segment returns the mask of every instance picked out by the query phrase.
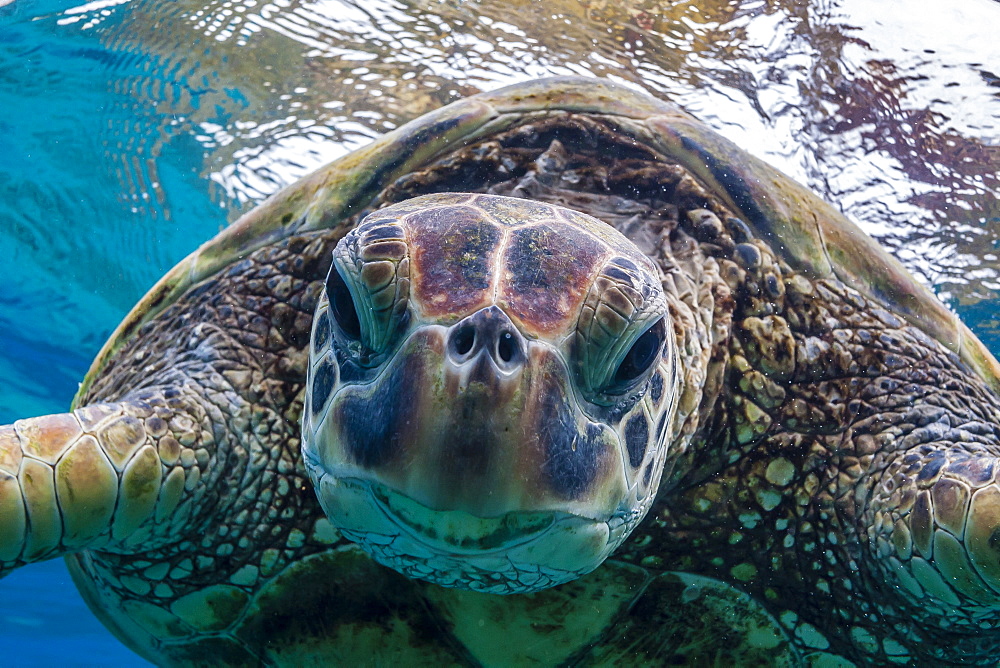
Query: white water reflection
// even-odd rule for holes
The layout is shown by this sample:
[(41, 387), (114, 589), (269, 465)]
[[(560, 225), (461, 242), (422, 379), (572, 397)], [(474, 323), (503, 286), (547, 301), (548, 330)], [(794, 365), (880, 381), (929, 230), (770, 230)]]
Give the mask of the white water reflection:
[[(775, 0), (685, 2), (580, 0), (482, 0), (478, 2), (299, 0), (261, 3), (256, 0), (102, 0), (35, 15), (45, 4), (14, 3), (0, 11), (0, 64), (1, 152), (12, 157), (0, 169), (7, 198), (0, 206), (0, 223), (9, 233), (0, 248), (32, 269), (10, 276), (12, 319), (29, 320), (24, 294), (51, 295), (43, 304), (61, 299), (91, 353), (112, 325), (163, 271), (203, 240), (274, 191), (378, 135), (456, 98), (521, 80), (566, 73), (609, 77), (672, 99), (733, 140), (820, 192), (893, 250), (920, 278), (957, 306), (973, 308), (1000, 286), (1000, 264), (994, 244), (1000, 225), (1000, 77), (999, 3), (983, 0), (956, 3)], [(77, 262), (79, 284), (65, 281), (66, 258), (89, 258), (112, 271), (96, 275)], [(107, 304), (100, 320), (73, 313), (71, 305), (95, 300)], [(78, 230), (83, 210), (87, 232), (48, 242), (53, 229)], [(29, 338), (47, 337), (41, 326)]]

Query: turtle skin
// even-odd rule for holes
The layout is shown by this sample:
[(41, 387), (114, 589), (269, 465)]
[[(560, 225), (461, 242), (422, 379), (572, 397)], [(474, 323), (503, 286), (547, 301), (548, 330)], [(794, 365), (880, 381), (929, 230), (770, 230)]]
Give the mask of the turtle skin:
[[(315, 179), (282, 194), (217, 244), (155, 288), (102, 352), (69, 414), (28, 419), (0, 429), (0, 562), (5, 570), (66, 554), (75, 581), (94, 612), (123, 642), (158, 665), (270, 665), (353, 662), (458, 665), (643, 665), (988, 664), (999, 656), (1000, 567), (996, 549), (1000, 412), (992, 359), (968, 340), (952, 346), (939, 325), (917, 326), (927, 304), (919, 296), (893, 309), (881, 287), (863, 290), (861, 268), (837, 274), (788, 251), (794, 230), (762, 227), (759, 192), (734, 198), (725, 164), (702, 160), (701, 171), (622, 130), (614, 100), (582, 108), (572, 96), (607, 93), (575, 81), (566, 96), (534, 113), (515, 113), (469, 138), (458, 120), (422, 126), (406, 160), (385, 156), (393, 177), (372, 179), (352, 167), (358, 185), (319, 197)], [(439, 587), (379, 566), (335, 529), (322, 511), (305, 470), (300, 441), (312, 320), (337, 241), (370, 212), (423, 194), (455, 191), (508, 195), (578, 209), (617, 228), (658, 265), (680, 361), (674, 439), (666, 450), (661, 483), (647, 517), (602, 567), (576, 580), (537, 593), (504, 597)], [(309, 223), (269, 234), (252, 226), (272, 219)], [(538, 88), (514, 89), (499, 98), (515, 107)], [(467, 139), (419, 152), (451, 132)]]

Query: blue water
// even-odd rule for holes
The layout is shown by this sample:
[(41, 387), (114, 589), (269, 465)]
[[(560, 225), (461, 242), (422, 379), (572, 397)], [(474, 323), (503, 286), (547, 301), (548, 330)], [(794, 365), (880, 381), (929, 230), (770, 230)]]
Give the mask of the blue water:
[[(461, 95), (535, 76), (576, 73), (617, 77), (673, 98), (730, 137), (805, 182), (845, 210), (890, 248), (967, 320), (995, 351), (1000, 351), (1000, 253), (995, 239), (1000, 238), (1000, 53), (992, 26), (1000, 25), (1000, 2), (969, 0), (952, 10), (904, 11), (892, 2), (821, 1), (613, 2), (598, 21), (587, 0), (548, 0), (512, 13), (509, 1), (275, 0), (101, 0), (84, 4), (54, 0), (0, 1), (0, 215), (0, 425), (21, 417), (65, 411), (93, 356), (119, 320), (163, 272), (230, 221), (282, 185), (400, 123)], [(0, 582), (0, 661), (5, 665), (143, 665), (86, 611), (60, 560), (23, 569)], [(632, 5), (662, 8), (649, 30), (634, 23)]]
[[(124, 131), (127, 123), (139, 116), (129, 92), (115, 87), (137, 64), (125, 62), (101, 46), (93, 34), (61, 28), (56, 12), (68, 3), (24, 3), (0, 9), (0, 379), (0, 425), (28, 416), (65, 411), (93, 356), (114, 326), (159, 275), (226, 223), (226, 212), (209, 196), (209, 185), (199, 172), (201, 152), (189, 138), (160, 142), (157, 171), (160, 187), (176, 198), (168, 214), (156, 200), (143, 197), (143, 186), (123, 175), (123, 164), (107, 149), (121, 140), (134, 151), (149, 150), (154, 138)], [(12, 666), (135, 666), (148, 665), (114, 638), (86, 608), (61, 559), (22, 568), (0, 582), (0, 664)]]

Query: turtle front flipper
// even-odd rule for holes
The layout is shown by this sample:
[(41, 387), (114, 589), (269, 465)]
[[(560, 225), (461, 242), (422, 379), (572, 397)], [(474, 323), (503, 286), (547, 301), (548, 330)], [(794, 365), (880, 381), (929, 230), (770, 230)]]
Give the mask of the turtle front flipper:
[(193, 418), (177, 409), (181, 406), (177, 392), (146, 392), (143, 399), (85, 406), (69, 413), (30, 418), (0, 428), (0, 575), (20, 566), (88, 548), (108, 548), (146, 545), (157, 535), (157, 524), (166, 521), (181, 500), (184, 491), (198, 476), (197, 463), (184, 443), (191, 445), (204, 434)]
[(954, 629), (981, 635), (981, 628), (994, 629), (1000, 616), (1000, 458), (996, 454), (996, 435), (984, 436), (975, 423), (950, 426), (933, 423), (913, 429), (906, 437), (921, 445), (891, 463), (878, 480), (870, 504), (869, 543), (881, 558), (878, 562), (886, 577), (911, 605), (938, 611)]

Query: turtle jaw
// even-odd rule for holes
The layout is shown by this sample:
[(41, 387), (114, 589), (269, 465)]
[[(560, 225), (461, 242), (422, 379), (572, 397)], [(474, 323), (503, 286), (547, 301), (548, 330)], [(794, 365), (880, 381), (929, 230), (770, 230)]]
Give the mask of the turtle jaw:
[(316, 485), (321, 503), (327, 515), (338, 518), (340, 533), (360, 546), (378, 562), (408, 577), (424, 580), (443, 586), (496, 594), (531, 593), (575, 579), (597, 568), (629, 532), (630, 523), (623, 513), (603, 521), (592, 520), (563, 512), (511, 512), (499, 517), (482, 518), (460, 510), (446, 511), (434, 510), (377, 482), (355, 479), (339, 479), (321, 472)]
[(390, 518), (394, 519), (402, 530), (431, 547), (460, 554), (487, 554), (512, 548), (530, 541), (552, 526), (555, 521), (555, 512), (511, 512), (496, 518), (479, 517), (462, 510), (443, 511), (430, 508), (381, 484), (373, 483), (370, 487), (370, 492), (380, 509)]

